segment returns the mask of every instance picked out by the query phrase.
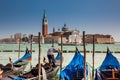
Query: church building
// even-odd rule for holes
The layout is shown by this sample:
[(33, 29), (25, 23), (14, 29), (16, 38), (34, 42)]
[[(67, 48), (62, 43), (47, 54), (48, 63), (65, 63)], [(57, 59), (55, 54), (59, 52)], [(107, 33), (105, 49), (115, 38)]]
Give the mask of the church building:
[(69, 30), (66, 24), (65, 23), (61, 30), (61, 32), (59, 28), (58, 31), (55, 31), (55, 28), (53, 28), (53, 32), (52, 33), (48, 33), (48, 23), (47, 18), (46, 11), (44, 11), (42, 22), (42, 35), (44, 38), (44, 43), (52, 43), (54, 40), (54, 43), (60, 43), (61, 41), (61, 33), (63, 36), (63, 41), (61, 42), (66, 43), (74, 43), (76, 40), (77, 43), (81, 43), (81, 37), (78, 30)]

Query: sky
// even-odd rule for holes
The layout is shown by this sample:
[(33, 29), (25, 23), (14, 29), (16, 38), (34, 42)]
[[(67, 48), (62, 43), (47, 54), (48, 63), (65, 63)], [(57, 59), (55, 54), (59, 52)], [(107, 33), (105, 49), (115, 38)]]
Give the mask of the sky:
[(54, 26), (57, 31), (59, 29), (57, 28), (62, 28), (66, 23), (69, 30), (77, 29), (79, 30), (81, 35), (84, 30), (86, 33), (87, 34), (109, 34), (113, 36), (115, 40), (120, 42), (120, 0), (0, 0), (0, 38), (9, 37), (14, 34), (17, 33), (29, 34), (38, 35), (38, 32), (41, 32), (42, 26), (42, 21), (44, 10), (46, 11), (48, 21), (48, 25), (49, 33), (52, 32)]

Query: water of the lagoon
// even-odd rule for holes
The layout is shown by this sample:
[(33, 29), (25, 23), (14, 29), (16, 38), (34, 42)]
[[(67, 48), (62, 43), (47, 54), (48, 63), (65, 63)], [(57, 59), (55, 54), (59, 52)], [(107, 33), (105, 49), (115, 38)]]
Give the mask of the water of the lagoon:
[[(2, 64), (6, 65), (9, 61), (9, 59), (7, 58), (11, 57), (13, 61), (17, 60), (18, 58), (18, 52), (16, 52), (14, 51), (19, 49), (19, 45), (17, 44), (0, 44), (0, 64)], [(120, 52), (120, 44), (96, 44), (95, 46), (95, 50), (98, 51), (99, 51), (103, 52), (107, 50), (107, 47), (109, 47), (110, 51), (112, 51), (114, 56), (120, 61), (120, 53), (113, 53), (117, 51), (118, 52)], [(104, 53), (95, 53), (95, 68), (97, 68), (101, 65), (103, 60), (104, 60), (106, 54)], [(36, 51), (32, 53), (32, 65), (35, 66), (38, 62), (38, 53), (39, 49), (38, 48), (38, 44), (33, 44), (33, 45), (32, 49)], [(92, 54), (91, 52), (93, 50), (93, 45), (91, 44), (87, 44), (86, 46), (86, 50), (89, 51), (91, 51), (89, 52), (87, 54), (86, 59), (88, 63), (92, 66)], [(65, 67), (70, 62), (74, 55), (74, 53), (63, 53), (64, 60), (63, 63), (63, 67)], [(50, 49), (51, 45), (52, 44), (42, 44), (41, 47), (42, 47), (41, 56), (42, 54), (41, 58), (41, 62), (43, 57), (44, 55), (47, 59), (46, 54), (49, 47)], [(26, 43), (27, 44), (21, 44), (20, 47), (21, 50), (25, 51), (25, 50), (27, 46), (29, 50), (30, 48), (30, 44)], [(71, 50), (75, 50), (75, 46), (63, 46), (63, 50), (67, 50), (67, 51)], [(60, 50), (61, 46), (58, 46), (57, 44), (54, 44), (54, 46), (57, 50), (59, 48)], [(80, 51), (83, 51), (83, 46), (77, 46)], [(5, 50), (11, 50), (14, 52), (2, 52)], [(24, 54), (24, 52), (20, 52), (20, 56), (23, 56)], [(29, 66), (28, 66), (26, 70), (29, 69)], [(55, 55), (57, 54), (56, 52)]]

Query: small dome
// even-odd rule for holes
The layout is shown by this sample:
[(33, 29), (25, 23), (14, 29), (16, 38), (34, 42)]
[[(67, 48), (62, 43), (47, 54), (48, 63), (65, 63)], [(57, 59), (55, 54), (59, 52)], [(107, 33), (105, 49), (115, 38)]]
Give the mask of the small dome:
[(62, 31), (68, 31), (68, 28), (66, 24), (64, 24), (64, 28), (63, 26)]

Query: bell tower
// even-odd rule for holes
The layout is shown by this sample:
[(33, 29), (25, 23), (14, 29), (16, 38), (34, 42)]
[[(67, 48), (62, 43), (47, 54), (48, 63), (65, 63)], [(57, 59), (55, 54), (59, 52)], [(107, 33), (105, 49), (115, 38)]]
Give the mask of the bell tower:
[(44, 12), (42, 22), (42, 35), (45, 37), (48, 33), (48, 23), (46, 13), (45, 9)]

